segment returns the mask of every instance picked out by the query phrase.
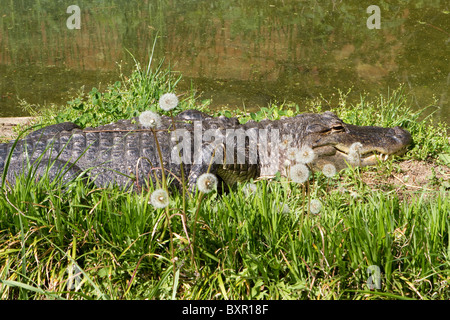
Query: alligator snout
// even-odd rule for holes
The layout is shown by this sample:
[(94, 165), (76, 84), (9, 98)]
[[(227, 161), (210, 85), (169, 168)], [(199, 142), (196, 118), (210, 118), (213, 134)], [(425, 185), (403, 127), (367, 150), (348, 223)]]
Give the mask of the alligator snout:
[(392, 142), (386, 144), (388, 152), (388, 153), (393, 154), (397, 154), (397, 155), (401, 154), (405, 152), (407, 147), (411, 144), (412, 140), (411, 134), (406, 130), (398, 126), (391, 128), (387, 130), (386, 137), (387, 137), (392, 140)]
[(407, 145), (411, 144), (412, 140), (411, 134), (409, 132), (398, 126), (395, 127), (390, 129), (388, 133), (388, 135), (396, 140), (399, 144), (407, 146)]

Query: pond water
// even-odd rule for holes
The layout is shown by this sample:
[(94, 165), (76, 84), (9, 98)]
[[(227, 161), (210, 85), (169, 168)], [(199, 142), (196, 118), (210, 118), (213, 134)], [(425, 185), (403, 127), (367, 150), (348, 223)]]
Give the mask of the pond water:
[[(103, 1), (81, 0), (76, 3), (80, 10), (80, 29), (69, 29), (67, 22), (75, 22), (73, 12), (67, 9), (74, 1), (34, 0), (0, 0), (0, 116), (19, 116), (27, 114), (18, 106), (18, 97), (38, 106), (53, 103), (64, 104), (84, 85), (87, 92), (94, 86), (104, 90), (107, 84), (118, 80), (120, 72), (126, 74), (132, 70), (134, 63), (129, 51), (144, 65), (148, 59), (156, 36), (157, 38), (153, 61), (164, 59), (164, 63), (184, 75), (176, 93), (194, 88), (199, 91), (201, 99), (212, 99), (212, 108), (243, 108), (253, 110), (266, 105), (272, 101), (291, 102), (303, 105), (306, 100), (321, 97), (331, 104), (337, 103), (339, 89), (345, 92), (350, 88), (349, 100), (358, 101), (361, 94), (366, 92), (373, 96), (385, 94), (403, 85), (415, 109), (432, 104), (436, 119), (450, 123), (449, 89), (450, 85), (450, 9), (448, 1), (402, 1), (234, 0), (213, 1), (207, 0), (129, 0)], [(375, 3), (379, 10), (368, 8)]]

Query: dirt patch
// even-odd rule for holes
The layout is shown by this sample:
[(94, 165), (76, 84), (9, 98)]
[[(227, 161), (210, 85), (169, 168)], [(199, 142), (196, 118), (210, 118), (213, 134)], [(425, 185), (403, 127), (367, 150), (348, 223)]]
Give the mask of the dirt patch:
[(9, 139), (13, 138), (17, 135), (16, 134), (13, 130), (16, 126), (20, 125), (23, 126), (27, 126), (31, 124), (34, 119), (33, 117), (8, 117), (6, 118), (0, 118), (0, 139)]
[(393, 174), (389, 182), (393, 184), (395, 183), (394, 180), (408, 188), (425, 188), (433, 186), (431, 185), (441, 184), (440, 182), (444, 181), (448, 181), (450, 177), (450, 168), (446, 166), (424, 161), (419, 161), (411, 160), (399, 163), (400, 169), (401, 167), (401, 172), (397, 174)]
[(369, 186), (375, 190), (391, 191), (393, 190), (398, 194), (400, 199), (409, 199), (416, 194), (421, 194), (425, 191), (429, 196), (436, 195), (439, 190), (450, 191), (450, 167), (444, 165), (440, 165), (433, 162), (414, 160), (410, 160), (397, 163), (391, 172), (372, 170), (368, 172), (364, 172), (362, 176), (363, 181)]
[(14, 138), (17, 134), (12, 130), (18, 125), (26, 126), (31, 124), (34, 118), (32, 117), (10, 117), (6, 118), (0, 118), (0, 141), (3, 142), (7, 141)]

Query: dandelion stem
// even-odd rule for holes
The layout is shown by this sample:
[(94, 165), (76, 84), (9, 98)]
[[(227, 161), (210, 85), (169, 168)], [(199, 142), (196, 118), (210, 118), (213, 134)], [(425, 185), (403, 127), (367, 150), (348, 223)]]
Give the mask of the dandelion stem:
[(195, 214), (194, 221), (192, 239), (192, 258), (191, 256), (192, 262), (195, 266), (195, 267), (197, 271), (197, 267), (195, 263), (195, 247), (196, 233), (196, 229), (198, 217), (200, 209), (200, 207), (204, 194), (203, 192), (200, 192), (200, 195), (197, 209)]
[[(182, 198), (182, 219), (185, 223), (187, 221), (186, 210), (186, 187), (184, 169), (183, 163), (181, 160), (180, 163), (181, 178)], [(195, 268), (198, 272), (194, 257), (194, 246), (193, 242), (189, 241), (189, 245), (191, 248), (192, 261), (194, 262)], [(176, 140), (176, 128), (175, 121), (172, 110), (170, 110), (170, 114), (172, 121), (173, 129), (174, 127), (175, 138)], [(186, 234), (189, 240), (189, 238), (187, 232)], [(194, 224), (194, 228), (195, 230), (195, 226)]]
[[(186, 211), (186, 203), (185, 199), (186, 195), (186, 187), (184, 170), (183, 161), (180, 161), (181, 180), (182, 182), (181, 186), (182, 188), (182, 197), (183, 195), (182, 201), (182, 205), (184, 218), (187, 222)], [(176, 135), (176, 127), (174, 118), (172, 110), (170, 110), (171, 120), (172, 118), (172, 123), (174, 130), (175, 135), (175, 139), (177, 138)]]
[(301, 217), (299, 231), (299, 240), (301, 240), (302, 236), (303, 223), (304, 219), (304, 209), (306, 194), (305, 186), (306, 185), (302, 184), (302, 189), (304, 197), (302, 204)]
[(155, 131), (153, 128), (151, 129), (154, 135), (155, 139), (155, 141), (159, 157), (161, 166), (162, 180), (162, 188), (164, 188), (167, 192), (167, 186), (165, 174), (164, 169), (163, 159), (161, 150), (160, 145)]
[[(173, 266), (173, 276), (175, 280), (176, 269), (176, 266), (174, 256), (174, 252), (173, 237), (170, 220), (169, 212), (169, 208), (167, 206), (164, 211), (167, 219), (167, 224), (169, 231), (170, 243), (171, 259)], [(165, 173), (161, 149), (157, 137), (155, 130), (152, 127), (152, 131), (154, 135), (161, 166), (162, 180), (162, 184), (163, 184), (162, 188), (167, 192), (168, 192), (168, 190)]]

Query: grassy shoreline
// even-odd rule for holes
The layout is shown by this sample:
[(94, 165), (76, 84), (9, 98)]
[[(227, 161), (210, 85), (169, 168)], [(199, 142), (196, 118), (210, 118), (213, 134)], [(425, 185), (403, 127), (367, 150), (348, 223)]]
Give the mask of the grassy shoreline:
[[(449, 299), (450, 261), (448, 174), (437, 174), (429, 179), (426, 188), (408, 189), (405, 183), (395, 187), (382, 183), (402, 171), (399, 160), (392, 160), (375, 167), (345, 170), (330, 178), (318, 171), (308, 183), (308, 194), (305, 186), (280, 179), (254, 182), (255, 191), (248, 195), (245, 185), (240, 185), (229, 194), (221, 195), (214, 193), (188, 198), (183, 206), (183, 196), (172, 189), (168, 211), (155, 209), (149, 202), (152, 189), (130, 194), (114, 187), (105, 189), (90, 188), (77, 179), (64, 190), (45, 180), (35, 183), (25, 176), (17, 186), (0, 193), (0, 299)], [(156, 111), (159, 95), (174, 90), (179, 79), (167, 70), (138, 67), (130, 77), (124, 77), (102, 93), (94, 89), (75, 98), (57, 112), (45, 111), (36, 115), (43, 124), (67, 121), (73, 121), (82, 126), (94, 126), (123, 118), (134, 117), (144, 110)], [(370, 102), (363, 95), (358, 105), (348, 106), (343, 92), (338, 106), (332, 108), (344, 121), (358, 125), (402, 126), (411, 131), (415, 143), (402, 160), (429, 162), (448, 168), (449, 145), (445, 125), (418, 120), (420, 114), (409, 110), (405, 96), (400, 89)], [(299, 106), (275, 104), (251, 115), (241, 111), (216, 111), (227, 116), (238, 115), (240, 121), (296, 115)], [(182, 94), (177, 111), (192, 108), (207, 110), (208, 101), (198, 102), (192, 92)], [(323, 207), (318, 214), (312, 214), (309, 208), (311, 199), (319, 199)], [(324, 111), (321, 101), (311, 101), (308, 109), (314, 112)], [(193, 229), (197, 229), (194, 254), (190, 249)], [(378, 188), (367, 182), (366, 175), (375, 176)]]

